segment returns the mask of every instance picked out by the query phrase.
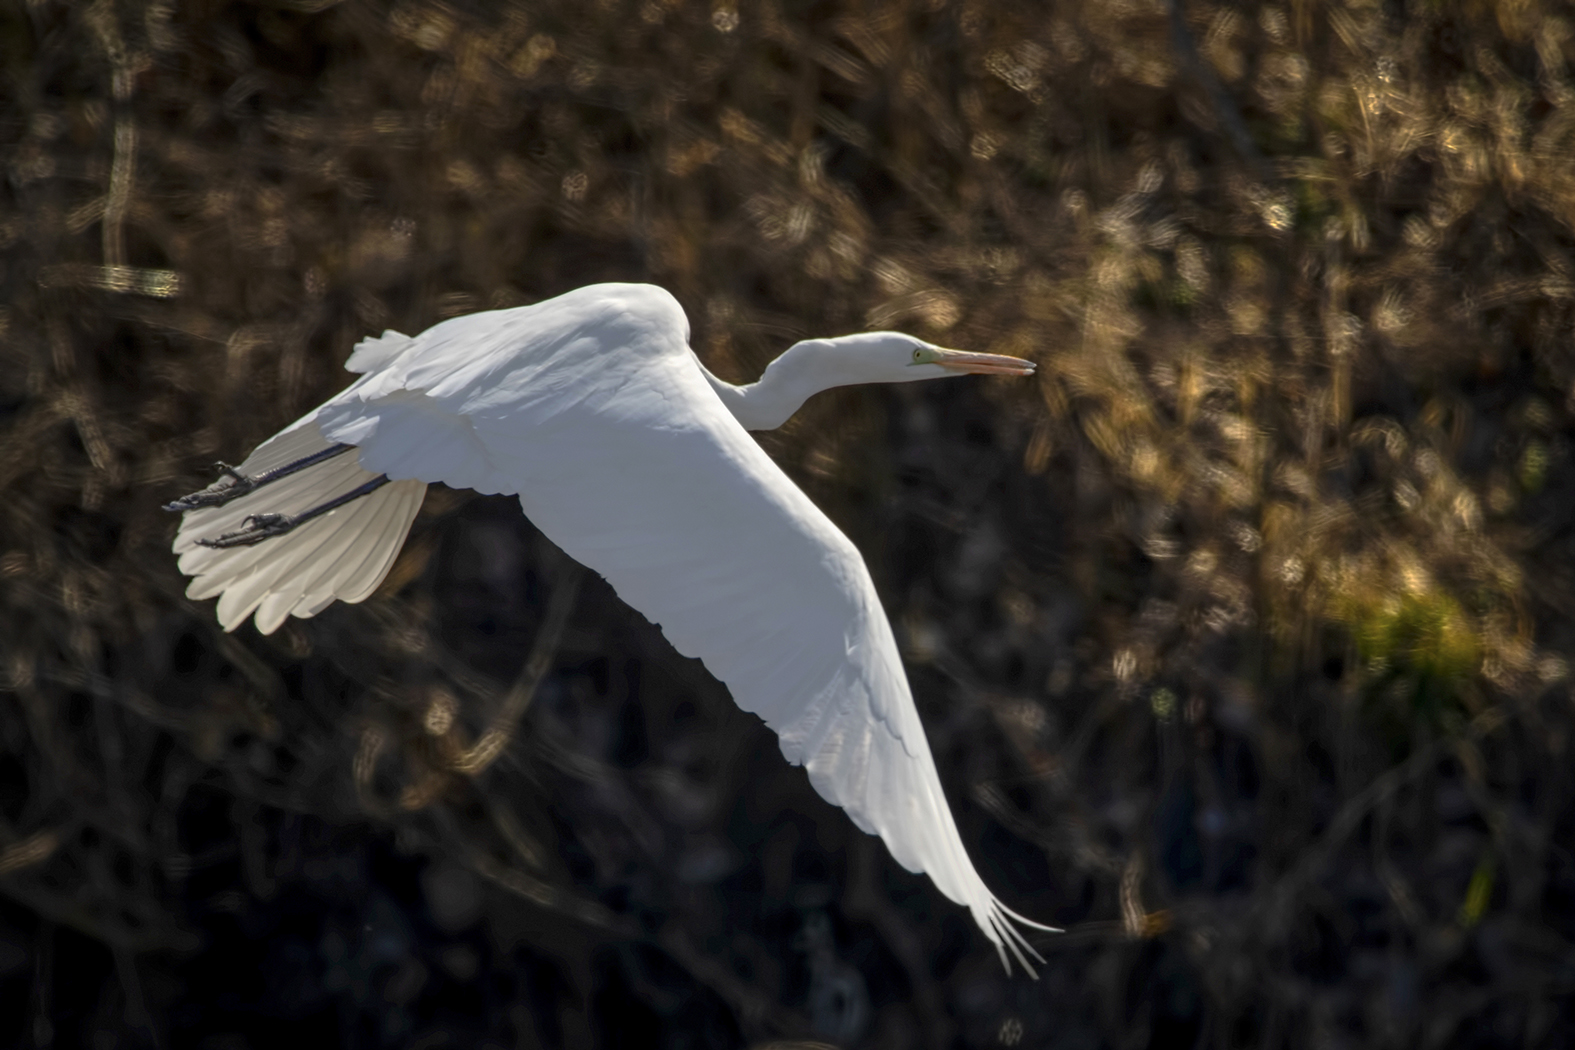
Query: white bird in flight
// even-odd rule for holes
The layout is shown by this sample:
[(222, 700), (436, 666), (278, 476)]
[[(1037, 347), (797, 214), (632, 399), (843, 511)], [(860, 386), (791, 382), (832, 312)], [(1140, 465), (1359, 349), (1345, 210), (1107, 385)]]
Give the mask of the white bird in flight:
[(650, 285), (603, 283), (533, 305), (451, 318), (412, 338), (392, 331), (360, 342), (345, 365), (359, 380), (264, 443), (212, 485), (167, 506), (185, 513), (173, 546), (193, 600), (218, 596), (217, 618), (229, 631), (253, 614), (259, 632), (272, 633), (288, 615), (311, 618), (336, 600), (358, 603), (372, 594), (392, 566), (431, 482), (517, 497), (530, 520), (567, 554), (604, 576), (624, 601), (656, 623), (678, 652), (700, 658), (739, 703), (776, 731), (786, 760), (805, 766), (813, 786), (866, 832), (878, 834), (904, 869), (927, 873), (943, 894), (969, 910), (1010, 971), (1007, 948), (1031, 975), (1027, 954), (1044, 962), (1013, 923), (1054, 932), (1008, 909), (988, 890), (964, 850), (937, 773), (887, 618), (859, 551), (746, 433), (778, 427), (818, 391), (851, 384), (908, 382), (965, 374), (1030, 375), (1035, 365), (1016, 357), (949, 350), (897, 332), (875, 332), (798, 342), (770, 364), (757, 383), (735, 387), (712, 376), (690, 349), (688, 319), (670, 293)]

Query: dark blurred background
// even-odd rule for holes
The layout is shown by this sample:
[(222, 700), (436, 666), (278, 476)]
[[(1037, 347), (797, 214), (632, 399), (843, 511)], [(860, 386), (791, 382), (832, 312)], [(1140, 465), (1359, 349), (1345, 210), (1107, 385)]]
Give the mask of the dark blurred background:
[[(1064, 0), (301, 2), (4, 0), (0, 24), (0, 1045), (46, 1048), (453, 1047), (1543, 1047), (1575, 1043), (1575, 819), (1568, 656), (1575, 622), (1575, 11), (1553, 0)], [(683, 302), (700, 356), (722, 377), (747, 381), (794, 339), (881, 327), (1039, 361), (1038, 377), (832, 391), (761, 442), (864, 551), (896, 629), (954, 812), (983, 877), (1015, 910), (1068, 928), (1034, 940), (1049, 961), (1039, 982), (1006, 975), (971, 919), (820, 799), (718, 684), (535, 532), (512, 501), (435, 488), (390, 578), (373, 598), (263, 636), (219, 631), (211, 603), (185, 600), (161, 507), (347, 383), (341, 365), (356, 340), (607, 280), (652, 280)]]

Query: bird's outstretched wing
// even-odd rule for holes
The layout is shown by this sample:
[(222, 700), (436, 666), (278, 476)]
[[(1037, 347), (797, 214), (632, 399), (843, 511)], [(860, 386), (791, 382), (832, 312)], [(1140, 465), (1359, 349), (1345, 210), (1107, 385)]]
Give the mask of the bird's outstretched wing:
[[(425, 332), (397, 354), (378, 359), (364, 378), (297, 424), (325, 441), (358, 445), (360, 471), (414, 484), (436, 482), (517, 496), (530, 519), (568, 554), (603, 575), (627, 603), (654, 621), (680, 653), (700, 658), (743, 708), (759, 715), (779, 736), (787, 760), (804, 765), (821, 796), (842, 807), (862, 830), (878, 834), (905, 869), (927, 873), (946, 896), (967, 907), (1006, 961), (1008, 949), (1029, 971), (1031, 948), (1013, 922), (1037, 926), (1005, 908), (981, 881), (961, 843), (885, 616), (862, 558), (850, 542), (780, 470), (722, 405), (687, 348), (687, 324), (676, 301), (658, 288), (604, 284), (526, 308), (458, 318)], [(258, 544), (258, 551), (277, 543), (284, 558), (293, 538), (288, 536)]]

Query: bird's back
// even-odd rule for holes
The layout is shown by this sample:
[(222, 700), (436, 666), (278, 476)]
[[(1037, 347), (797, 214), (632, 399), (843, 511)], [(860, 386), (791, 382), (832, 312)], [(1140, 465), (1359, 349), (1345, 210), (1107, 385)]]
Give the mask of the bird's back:
[[(382, 370), (320, 409), (315, 421), (329, 440), (358, 444), (362, 468), (398, 480), (409, 478), (517, 495), (528, 518), (567, 553), (607, 577), (623, 599), (658, 623), (680, 652), (701, 657), (723, 682), (740, 684), (762, 715), (806, 690), (802, 675), (817, 663), (845, 665), (847, 649), (867, 646), (871, 620), (885, 624), (859, 553), (730, 416), (692, 360), (682, 311), (667, 292), (641, 284), (588, 287), (533, 307), (468, 316), (435, 326)], [(835, 654), (833, 659), (804, 661), (808, 653)]]

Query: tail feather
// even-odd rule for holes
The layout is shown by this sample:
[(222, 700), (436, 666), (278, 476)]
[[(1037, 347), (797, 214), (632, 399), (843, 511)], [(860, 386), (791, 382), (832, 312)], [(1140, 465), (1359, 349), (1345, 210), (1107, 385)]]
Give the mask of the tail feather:
[(341, 600), (351, 603), (363, 601), (372, 594), (391, 568), (418, 510), (419, 502), (409, 507), (404, 506), (411, 486), (417, 486), (424, 495), (426, 485), (421, 482), (404, 482), (403, 489), (390, 495), (378, 520), (370, 526), (373, 535), (363, 545), (366, 553), (363, 562), (352, 572), (346, 574), (343, 583), (339, 585)]
[[(358, 505), (367, 501), (357, 501), (302, 527), (295, 532), (256, 545), (274, 544), (278, 546), (244, 573), (231, 577), (219, 600), (217, 614), (226, 630), (232, 630), (266, 600), (289, 591), (291, 582), (299, 578), (303, 571), (312, 572), (320, 566), (337, 566), (348, 560), (359, 564), (365, 554), (359, 549), (366, 540), (366, 534), (377, 525), (377, 507)], [(259, 631), (266, 625), (259, 619)]]
[[(371, 595), (389, 572), (423, 500), (426, 483), (410, 480), (391, 482), (286, 534), (249, 546), (213, 550), (198, 543), (241, 528), (246, 516), (265, 513), (298, 514), (375, 479), (376, 475), (360, 467), (356, 453), (347, 453), (265, 485), (223, 506), (186, 511), (174, 544), (181, 570), (194, 577), (186, 593), (195, 600), (219, 596), (218, 617), (226, 630), (232, 630), (255, 612), (257, 629), (266, 635), (276, 630), (287, 616), (311, 617), (336, 600), (359, 602)], [(332, 445), (310, 418), (265, 442), (236, 469), (252, 476), (303, 458)]]

